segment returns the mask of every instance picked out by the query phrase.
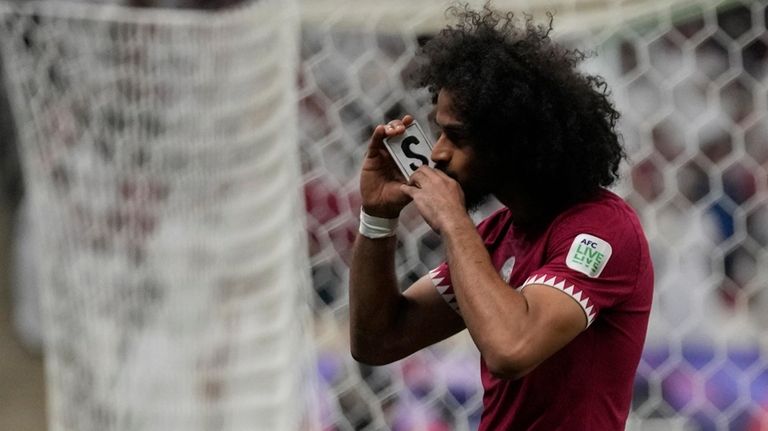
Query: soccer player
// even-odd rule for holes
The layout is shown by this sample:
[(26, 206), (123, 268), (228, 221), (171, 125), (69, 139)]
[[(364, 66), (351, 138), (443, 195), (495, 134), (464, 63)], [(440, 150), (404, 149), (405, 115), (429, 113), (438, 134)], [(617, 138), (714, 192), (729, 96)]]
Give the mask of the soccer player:
[[(614, 128), (619, 115), (609, 100), (604, 80), (575, 70), (583, 55), (559, 46), (548, 37), (552, 26), (536, 26), (529, 17), (521, 21), (487, 8), (480, 11), (452, 8), (459, 24), (446, 28), (424, 46), (420, 80), (434, 94), (435, 122), (441, 132), (431, 154), (436, 169), (421, 166), (406, 183), (383, 146), (383, 138), (400, 134), (413, 119), (409, 116), (375, 127), (360, 176), (362, 203), (360, 234), (355, 243), (350, 278), (351, 351), (355, 359), (374, 366), (395, 361), (467, 328), (482, 357), (480, 370), (485, 394), (480, 430), (623, 431), (630, 406), (632, 384), (644, 342), (651, 304), (653, 273), (647, 242), (635, 212), (619, 197), (605, 188), (614, 182), (624, 153)], [(431, 227), (442, 236), (447, 260), (401, 293), (394, 273), (395, 228), (399, 212), (411, 201)], [(505, 206), (474, 227), (467, 211), (491, 194)]]

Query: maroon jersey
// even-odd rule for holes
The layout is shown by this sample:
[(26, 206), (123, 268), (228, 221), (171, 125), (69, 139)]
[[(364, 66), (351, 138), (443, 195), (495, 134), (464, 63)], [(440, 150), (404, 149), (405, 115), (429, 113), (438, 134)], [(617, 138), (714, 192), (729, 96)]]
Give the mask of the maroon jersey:
[[(514, 230), (509, 209), (499, 210), (483, 221), (478, 228), (497, 270), (510, 287), (521, 291), (530, 284), (545, 284), (564, 293), (580, 304), (586, 319), (586, 330), (520, 380), (497, 379), (488, 371), (485, 361), (481, 360), (481, 374), (484, 391), (484, 409), (479, 430), (551, 431), (560, 430), (623, 431), (630, 406), (633, 382), (645, 338), (652, 297), (653, 272), (647, 242), (635, 213), (621, 198), (608, 191), (602, 191), (596, 199), (575, 206), (557, 216), (547, 228), (535, 235)], [(433, 283), (446, 301), (459, 313), (447, 263), (443, 263), (430, 272)]]

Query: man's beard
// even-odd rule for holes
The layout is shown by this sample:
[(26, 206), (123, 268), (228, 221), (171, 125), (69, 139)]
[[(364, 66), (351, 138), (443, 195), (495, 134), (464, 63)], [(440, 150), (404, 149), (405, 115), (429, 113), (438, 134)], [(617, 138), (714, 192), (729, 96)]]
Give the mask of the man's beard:
[(474, 176), (464, 181), (460, 180), (457, 175), (444, 169), (444, 167), (436, 166), (436, 169), (442, 170), (447, 175), (459, 183), (462, 189), (464, 196), (464, 203), (466, 210), (470, 213), (475, 211), (481, 206), (489, 200), (492, 195), (492, 187), (493, 181), (489, 174), (490, 171), (483, 167), (478, 166), (471, 169)]
[(464, 192), (465, 200), (465, 206), (468, 212), (473, 212), (475, 211), (489, 200), (492, 194), (489, 190), (479, 187), (461, 185)]

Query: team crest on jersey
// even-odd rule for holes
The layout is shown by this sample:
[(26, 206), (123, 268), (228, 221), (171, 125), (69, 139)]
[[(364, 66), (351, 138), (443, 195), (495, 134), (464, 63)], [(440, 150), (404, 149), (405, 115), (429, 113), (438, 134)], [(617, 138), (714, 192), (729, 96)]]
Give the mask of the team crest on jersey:
[(592, 235), (586, 234), (580, 234), (574, 239), (566, 259), (566, 264), (569, 268), (582, 273), (592, 278), (599, 277), (606, 265), (612, 253), (612, 247), (608, 242)]
[(500, 275), (505, 282), (508, 283), (510, 282), (512, 273), (514, 268), (515, 261), (515, 257), (513, 256), (504, 262), (499, 272)]

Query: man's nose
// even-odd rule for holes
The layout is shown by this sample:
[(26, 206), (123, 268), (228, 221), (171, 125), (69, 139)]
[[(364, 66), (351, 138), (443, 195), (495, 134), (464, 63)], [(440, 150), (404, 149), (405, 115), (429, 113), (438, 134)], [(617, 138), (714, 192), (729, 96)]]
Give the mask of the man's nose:
[(433, 161), (437, 163), (442, 162), (447, 162), (450, 158), (450, 154), (446, 140), (445, 135), (441, 134), (434, 146), (433, 145), (431, 156), (430, 156)]

